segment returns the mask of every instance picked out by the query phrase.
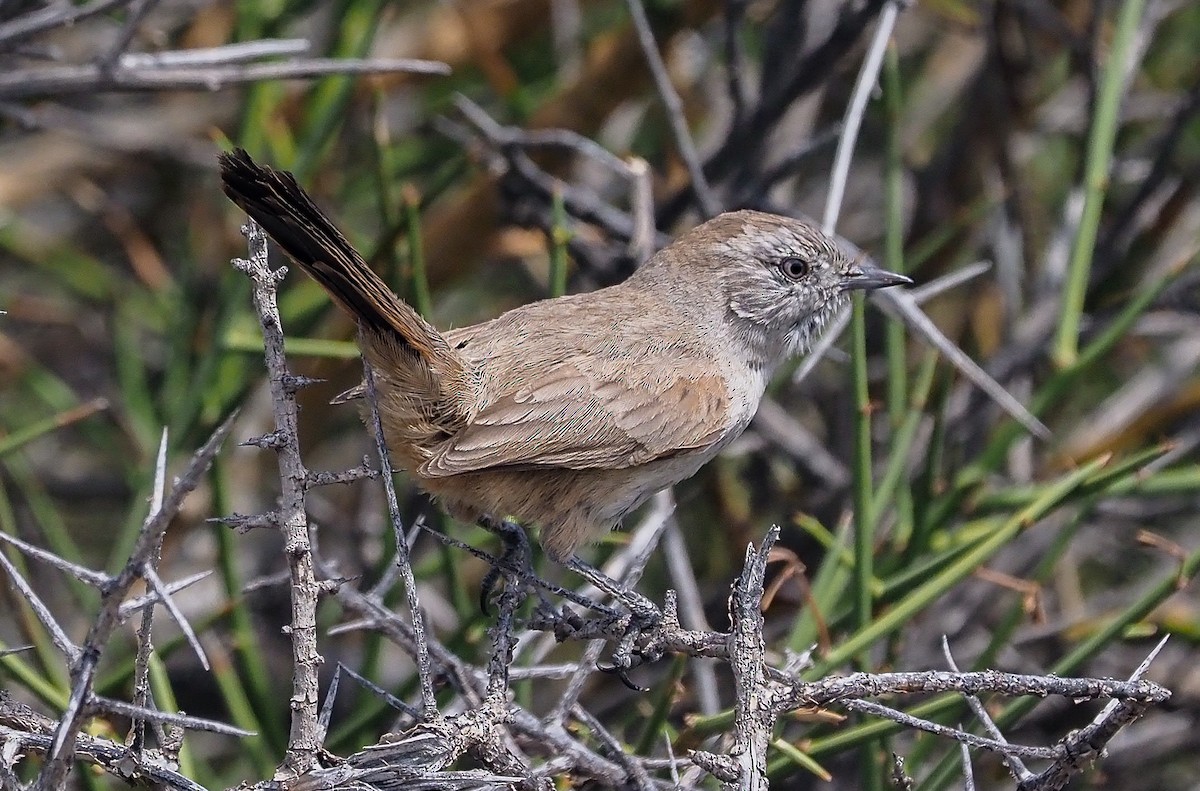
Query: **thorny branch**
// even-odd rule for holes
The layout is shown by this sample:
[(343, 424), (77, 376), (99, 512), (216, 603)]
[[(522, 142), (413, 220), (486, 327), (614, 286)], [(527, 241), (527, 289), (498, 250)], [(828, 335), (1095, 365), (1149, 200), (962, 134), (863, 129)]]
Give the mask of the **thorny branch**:
[(283, 778), (299, 776), (314, 766), (321, 745), (317, 720), (319, 703), (318, 670), (323, 660), (317, 649), (316, 612), (320, 589), (315, 576), (305, 503), (305, 495), (310, 475), (300, 456), (297, 422), (296, 388), (287, 384), (292, 378), (284, 355), (284, 337), (276, 299), (277, 286), (287, 269), (273, 270), (269, 268), (266, 235), (249, 219), (243, 230), (249, 245), (249, 258), (236, 260), (234, 266), (249, 276), (253, 284), (253, 301), (262, 331), (275, 423), (269, 445), (277, 454), (281, 486), (276, 522), (283, 535), (291, 580), (291, 618), (288, 630), (292, 642), (293, 674), (290, 708), (292, 713), (287, 752), (278, 770)]
[[(153, 650), (153, 607), (146, 607), (142, 611), (138, 634), (138, 646), (135, 661), (134, 686), (134, 704), (142, 708), (148, 707), (151, 702), (149, 674), (151, 654)], [(165, 485), (165, 473), (167, 446), (167, 433), (164, 429), (161, 439), (155, 473), (154, 489), (149, 511), (151, 516), (161, 508)], [(133, 751), (140, 756), (146, 745), (146, 720), (135, 716), (128, 740)], [(160, 559), (161, 542), (154, 549), (144, 571), (147, 580)], [(158, 586), (152, 586), (158, 594)]]
[(772, 737), (778, 706), (775, 689), (769, 684), (764, 635), (765, 622), (761, 608), (768, 556), (780, 533), (777, 527), (767, 534), (759, 548), (748, 547), (742, 574), (735, 585), (730, 600), (731, 619), (730, 662), (734, 677), (736, 697), (733, 744), (730, 754), (737, 772), (737, 781), (727, 787), (756, 791), (767, 788), (767, 749)]
[(404, 532), (392, 476), (392, 469), (382, 425), (375, 387), (375, 379), (370, 365), (364, 358), (363, 362), (368, 403), (370, 408), (371, 429), (374, 437), (387, 498), (388, 512), (393, 528), (397, 550), (395, 562), (403, 582), (411, 619), (422, 705), (421, 712), (425, 721), (435, 721), (439, 715), (433, 689), (423, 615), (413, 574), (407, 538)]
[[(391, 470), (375, 401), (373, 376), (369, 365), (365, 369), (368, 398), (397, 545), (396, 564), (406, 592), (412, 624), (403, 627), (417, 665), (421, 700), (419, 723), (406, 737), (386, 741), (326, 770), (316, 765), (323, 746), (316, 671), (322, 661), (316, 650), (316, 607), (318, 596), (327, 589), (349, 591), (349, 586), (323, 583), (316, 578), (318, 565), (331, 583), (336, 575), (315, 553), (304, 508), (306, 490), (315, 480), (300, 460), (294, 396), (298, 379), (289, 372), (283, 352), (283, 332), (275, 296), (287, 268), (269, 269), (265, 235), (252, 221), (243, 228), (250, 246), (250, 259), (233, 262), (253, 279), (253, 301), (263, 332), (276, 426), (269, 436), (247, 442), (278, 452), (282, 490), (279, 507), (266, 522), (284, 530), (292, 596), (293, 687), (291, 732), (287, 754), (275, 780), (258, 787), (325, 788), (366, 781), (382, 788), (392, 781), (410, 788), (417, 780), (434, 778), (445, 788), (472, 787), (473, 783), (521, 781), (527, 789), (544, 788), (548, 781), (536, 780), (503, 726), (509, 721), (508, 695), (515, 612), (523, 597), (524, 585), (511, 580), (501, 599), (500, 620), (491, 631), (494, 646), (486, 692), (474, 708), (446, 717), (439, 712), (434, 695), (431, 653), (391, 478)], [(444, 772), (465, 753), (497, 770), (498, 774)], [(331, 475), (326, 482), (343, 481), (343, 475)]]
[(144, 524), (138, 535), (133, 549), (123, 569), (103, 584), (100, 609), (83, 643), (81, 652), (71, 663), (72, 689), (67, 709), (58, 721), (46, 753), (46, 761), (38, 778), (37, 787), (46, 791), (61, 788), (75, 757), (77, 738), (89, 711), (95, 675), (103, 652), (118, 625), (122, 622), (121, 605), (136, 581), (141, 578), (151, 558), (155, 554), (170, 521), (176, 516), (186, 497), (197, 486), (232, 427), (235, 414), (226, 419), (195, 454), (158, 509)]

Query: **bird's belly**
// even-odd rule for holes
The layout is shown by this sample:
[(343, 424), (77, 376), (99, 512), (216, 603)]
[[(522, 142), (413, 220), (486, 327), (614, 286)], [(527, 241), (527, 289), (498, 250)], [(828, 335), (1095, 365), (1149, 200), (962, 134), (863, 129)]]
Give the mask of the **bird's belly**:
[(715, 447), (626, 469), (594, 469), (576, 470), (561, 468), (492, 469), (478, 472), (421, 480), (422, 488), (439, 499), (453, 516), (470, 522), (484, 515), (501, 518), (512, 517), (527, 525), (538, 525), (541, 529), (541, 544), (551, 556), (559, 560), (569, 557), (579, 546), (598, 540), (624, 517), (656, 492), (690, 477), (720, 449)]
[(597, 523), (614, 525), (656, 493), (691, 477), (716, 454), (716, 449), (659, 460), (633, 468), (608, 472), (606, 484), (610, 487), (606, 495), (592, 506)]

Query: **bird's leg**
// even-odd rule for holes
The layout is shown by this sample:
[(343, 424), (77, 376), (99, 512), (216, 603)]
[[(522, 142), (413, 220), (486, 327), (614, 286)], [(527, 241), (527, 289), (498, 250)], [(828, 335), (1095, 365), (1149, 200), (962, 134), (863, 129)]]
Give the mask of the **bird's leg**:
[[(498, 520), (489, 516), (483, 516), (478, 521), (479, 525), (500, 538), (504, 546), (504, 550), (497, 563), (493, 564), (483, 579), (481, 585), (479, 605), (485, 615), (489, 614), (489, 602), (497, 582), (504, 576), (509, 576), (505, 584), (514, 584), (519, 577), (533, 577), (530, 547), (526, 532), (520, 524), (510, 520)], [(505, 567), (517, 570), (517, 575), (504, 575)]]

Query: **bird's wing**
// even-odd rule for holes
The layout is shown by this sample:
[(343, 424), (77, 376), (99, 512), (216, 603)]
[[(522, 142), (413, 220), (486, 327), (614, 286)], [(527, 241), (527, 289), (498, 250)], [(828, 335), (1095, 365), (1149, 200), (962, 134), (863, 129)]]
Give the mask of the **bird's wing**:
[(574, 469), (620, 469), (710, 446), (722, 438), (730, 424), (730, 395), (722, 377), (693, 370), (668, 374), (661, 365), (608, 363), (601, 368), (584, 358), (560, 363), (538, 376), (536, 383), (507, 393), (486, 406), (467, 426), (447, 441), (420, 470), (427, 477), (441, 477), (502, 466), (553, 466)]

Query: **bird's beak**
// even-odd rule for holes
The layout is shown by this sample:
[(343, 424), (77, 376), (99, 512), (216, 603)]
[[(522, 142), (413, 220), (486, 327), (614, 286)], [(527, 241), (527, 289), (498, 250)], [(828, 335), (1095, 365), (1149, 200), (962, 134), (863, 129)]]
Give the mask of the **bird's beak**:
[(870, 261), (865, 259), (854, 262), (841, 280), (841, 291), (862, 290), (872, 290), (894, 286), (914, 283), (909, 277), (882, 269)]

